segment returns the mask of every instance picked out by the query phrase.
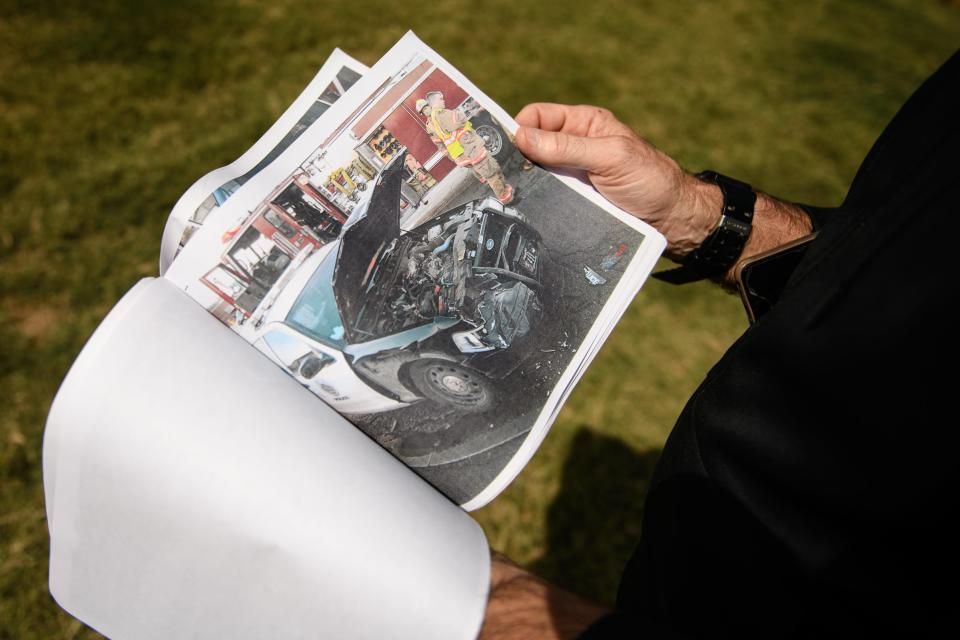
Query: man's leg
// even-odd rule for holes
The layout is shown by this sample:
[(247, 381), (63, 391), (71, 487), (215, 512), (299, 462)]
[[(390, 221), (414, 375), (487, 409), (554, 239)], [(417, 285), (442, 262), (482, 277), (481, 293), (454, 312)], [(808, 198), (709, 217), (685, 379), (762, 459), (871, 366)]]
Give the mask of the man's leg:
[(501, 168), (497, 162), (489, 153), (484, 159), (479, 162), (475, 163), (472, 167), (477, 175), (485, 179), (493, 191), (495, 195), (502, 203), (507, 204), (512, 200), (513, 194), (513, 187), (507, 183)]
[(474, 165), (471, 165), (470, 168), (473, 173), (478, 181), (482, 184), (486, 184), (487, 180), (477, 169)]

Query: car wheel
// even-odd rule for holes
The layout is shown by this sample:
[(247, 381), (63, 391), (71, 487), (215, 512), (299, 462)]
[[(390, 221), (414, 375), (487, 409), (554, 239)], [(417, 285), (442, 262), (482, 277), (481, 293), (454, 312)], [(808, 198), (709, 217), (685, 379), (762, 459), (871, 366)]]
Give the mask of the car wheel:
[(429, 399), (441, 404), (451, 405), (461, 410), (473, 412), (481, 412), (489, 409), (494, 405), (495, 391), (493, 384), (487, 377), (475, 370), (447, 360), (428, 358), (411, 361), (406, 367), (406, 373), (416, 390)]
[(506, 138), (503, 132), (499, 128), (492, 124), (483, 124), (476, 127), (475, 131), (483, 140), (486, 148), (491, 156), (501, 163), (505, 161), (509, 154), (509, 146), (506, 142)]

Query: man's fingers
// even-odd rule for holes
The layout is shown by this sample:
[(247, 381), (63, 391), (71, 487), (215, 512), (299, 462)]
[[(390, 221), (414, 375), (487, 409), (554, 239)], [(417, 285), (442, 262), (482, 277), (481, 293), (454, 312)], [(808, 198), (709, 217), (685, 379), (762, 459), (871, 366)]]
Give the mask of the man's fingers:
[(596, 137), (614, 135), (635, 135), (631, 128), (622, 122), (610, 111), (601, 107), (590, 105), (570, 105), (540, 102), (528, 104), (519, 112), (515, 118), (520, 125), (551, 131), (561, 132), (579, 136), (587, 136)]
[(562, 132), (545, 130), (533, 127), (523, 126), (517, 130), (515, 138), (517, 147), (526, 156), (532, 160), (545, 165), (586, 170), (593, 173), (604, 174), (617, 167), (626, 164), (630, 153), (629, 140), (622, 136), (599, 137), (598, 138), (574, 135)]
[(540, 128), (540, 120), (539, 113), (540, 105), (546, 103), (533, 103), (525, 105), (515, 117), (515, 119), (519, 125), (523, 126)]
[(561, 132), (579, 136), (589, 135), (590, 127), (589, 117), (593, 115), (591, 111), (586, 111), (577, 106), (551, 103), (533, 103), (524, 108), (517, 117), (518, 123), (547, 131)]
[(569, 105), (550, 103), (533, 103), (525, 106), (516, 116), (517, 122), (522, 125), (550, 131), (561, 131), (566, 123), (567, 113), (571, 107)]

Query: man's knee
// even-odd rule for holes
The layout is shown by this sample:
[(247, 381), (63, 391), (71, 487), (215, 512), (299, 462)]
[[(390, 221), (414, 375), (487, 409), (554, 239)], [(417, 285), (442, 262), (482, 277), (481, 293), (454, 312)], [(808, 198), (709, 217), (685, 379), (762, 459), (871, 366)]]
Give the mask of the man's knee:
[(474, 165), (474, 168), (477, 173), (483, 177), (488, 179), (502, 173), (500, 166), (493, 157), (488, 156)]

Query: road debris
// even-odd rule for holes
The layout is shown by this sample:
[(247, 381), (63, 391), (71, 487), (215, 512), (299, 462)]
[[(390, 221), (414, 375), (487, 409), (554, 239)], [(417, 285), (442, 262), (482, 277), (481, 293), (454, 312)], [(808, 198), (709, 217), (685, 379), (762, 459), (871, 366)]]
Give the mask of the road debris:
[(626, 244), (621, 243), (614, 252), (614, 246), (611, 246), (611, 253), (604, 258), (600, 266), (603, 271), (610, 271), (620, 260), (627, 250)]
[(590, 267), (588, 266), (584, 266), (583, 270), (586, 278), (589, 283), (595, 286), (598, 286), (606, 283), (607, 279), (602, 276)]

